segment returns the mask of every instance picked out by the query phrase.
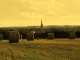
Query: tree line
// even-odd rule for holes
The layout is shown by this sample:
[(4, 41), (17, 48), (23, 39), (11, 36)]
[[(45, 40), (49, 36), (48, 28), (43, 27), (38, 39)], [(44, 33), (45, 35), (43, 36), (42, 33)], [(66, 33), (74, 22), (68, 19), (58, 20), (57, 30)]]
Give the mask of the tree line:
[[(48, 33), (54, 33), (54, 38), (68, 38), (69, 37), (69, 33), (75, 30), (71, 30), (70, 32), (70, 29), (65, 29), (67, 30), (63, 29), (58, 28), (60, 29), (50, 28), (44, 29), (44, 31), (45, 32), (41, 33), (37, 30), (39, 30), (39, 28), (33, 28), (29, 29), (25, 28), (26, 29), (18, 28), (20, 29), (15, 28), (17, 29), (13, 28), (14, 29), (1, 28), (0, 30), (0, 34), (3, 34), (3, 39), (7, 40), (8, 38), (9, 40), (9, 31), (15, 31), (13, 30), (20, 31), (18, 32), (22, 35), (22, 39), (27, 39), (27, 33), (31, 31), (35, 31), (34, 36), (35, 39), (39, 38), (43, 38), (43, 39), (47, 38)], [(75, 32), (76, 36), (76, 38), (80, 38), (80, 30), (76, 30)], [(37, 33), (37, 31), (38, 31), (38, 32)]]

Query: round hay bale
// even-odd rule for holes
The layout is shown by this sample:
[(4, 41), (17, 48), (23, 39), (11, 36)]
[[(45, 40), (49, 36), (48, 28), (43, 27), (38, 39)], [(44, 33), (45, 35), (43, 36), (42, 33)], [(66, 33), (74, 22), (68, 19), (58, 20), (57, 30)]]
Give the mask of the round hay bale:
[(9, 43), (19, 43), (19, 31), (10, 31), (9, 39)]
[(22, 39), (22, 35), (19, 35), (19, 39)]
[(31, 35), (31, 39), (34, 40), (34, 32), (32, 32)]
[(36, 39), (39, 40), (39, 37)]
[(27, 33), (27, 41), (33, 41), (34, 39), (34, 33), (32, 31), (31, 33)]
[(27, 33), (27, 40), (30, 40), (30, 33)]
[(71, 32), (69, 35), (69, 39), (75, 39), (76, 37), (76, 36), (75, 32)]
[(3, 35), (1, 33), (0, 35), (0, 41), (4, 40), (3, 39)]
[(54, 39), (54, 33), (48, 33), (48, 39)]

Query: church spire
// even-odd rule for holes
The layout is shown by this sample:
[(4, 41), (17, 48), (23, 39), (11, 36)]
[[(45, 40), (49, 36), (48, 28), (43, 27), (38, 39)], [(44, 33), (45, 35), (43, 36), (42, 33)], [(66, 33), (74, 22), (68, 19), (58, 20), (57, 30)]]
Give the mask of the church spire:
[(42, 18), (41, 20), (41, 24), (40, 28), (41, 32), (44, 32), (43, 27)]
[(43, 28), (42, 18), (41, 21), (41, 28)]

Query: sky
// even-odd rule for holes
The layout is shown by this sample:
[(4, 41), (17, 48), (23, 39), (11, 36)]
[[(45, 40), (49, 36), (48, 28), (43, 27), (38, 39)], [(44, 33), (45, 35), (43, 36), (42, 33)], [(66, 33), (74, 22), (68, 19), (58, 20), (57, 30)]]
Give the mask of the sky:
[(80, 25), (80, 0), (0, 0), (0, 27), (15, 26), (33, 26), (31, 25), (36, 26), (40, 26), (41, 22), (41, 18), (44, 26), (49, 25)]

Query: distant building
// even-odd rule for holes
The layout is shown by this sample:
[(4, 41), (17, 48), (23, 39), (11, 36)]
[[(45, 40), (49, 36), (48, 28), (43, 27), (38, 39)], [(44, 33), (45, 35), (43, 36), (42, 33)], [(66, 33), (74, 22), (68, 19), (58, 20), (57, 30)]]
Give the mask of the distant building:
[(36, 29), (35, 32), (36, 33), (44, 33), (43, 25), (42, 20), (41, 18), (41, 21), (40, 28)]
[(41, 18), (41, 27), (43, 30), (43, 25), (42, 20)]
[(44, 31), (43, 27), (42, 18), (41, 21), (40, 32), (43, 33)]

